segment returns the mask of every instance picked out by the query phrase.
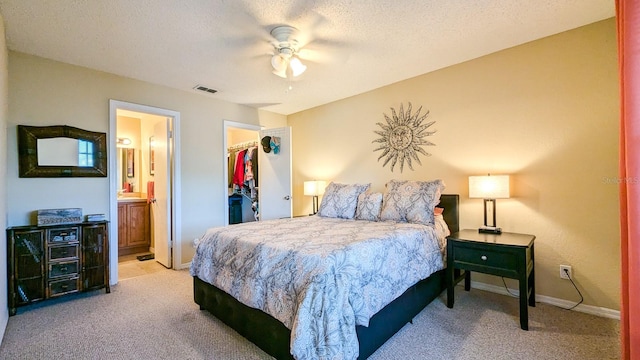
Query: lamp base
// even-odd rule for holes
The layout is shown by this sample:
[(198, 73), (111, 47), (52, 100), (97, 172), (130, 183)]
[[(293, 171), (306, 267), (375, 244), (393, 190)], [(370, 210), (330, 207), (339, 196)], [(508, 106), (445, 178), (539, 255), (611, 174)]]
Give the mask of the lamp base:
[(501, 228), (497, 227), (483, 226), (478, 229), (479, 234), (480, 233), (499, 234), (503, 233), (502, 232)]

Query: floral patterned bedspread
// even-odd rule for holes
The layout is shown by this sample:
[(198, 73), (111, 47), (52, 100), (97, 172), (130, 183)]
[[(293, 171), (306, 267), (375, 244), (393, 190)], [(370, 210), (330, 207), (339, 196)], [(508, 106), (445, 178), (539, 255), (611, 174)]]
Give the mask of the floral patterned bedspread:
[(358, 355), (358, 343), (354, 325), (368, 326), (369, 318), (400, 295), (413, 284), (444, 267), (443, 252), (446, 234), (432, 226), (385, 221), (377, 222), (311, 216), (299, 218), (262, 221), (209, 229), (199, 241), (191, 266), (190, 273), (230, 294), (245, 305), (262, 310), (280, 321), (292, 331), (291, 352), (296, 359), (356, 359)]

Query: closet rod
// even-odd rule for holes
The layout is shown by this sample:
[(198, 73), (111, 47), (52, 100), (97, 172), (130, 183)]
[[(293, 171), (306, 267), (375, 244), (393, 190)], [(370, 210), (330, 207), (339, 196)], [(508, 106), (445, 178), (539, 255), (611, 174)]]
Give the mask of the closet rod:
[(258, 145), (258, 141), (248, 141), (246, 142), (245, 142), (233, 145), (228, 147), (228, 152), (246, 148), (253, 147), (257, 147)]

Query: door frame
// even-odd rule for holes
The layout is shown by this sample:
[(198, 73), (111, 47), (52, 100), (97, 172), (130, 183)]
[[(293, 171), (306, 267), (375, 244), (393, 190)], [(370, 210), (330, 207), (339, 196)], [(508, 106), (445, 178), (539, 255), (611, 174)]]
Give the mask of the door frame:
[[(249, 130), (257, 132), (265, 128), (259, 125), (255, 125), (238, 122), (227, 120), (223, 120), (223, 149), (222, 153), (226, 156), (228, 147), (228, 130), (233, 128), (238, 129)], [(228, 190), (228, 171), (229, 173), (228, 162), (225, 156), (222, 162), (223, 162), (223, 175), (224, 177), (222, 183), (226, 185), (224, 185), (224, 197), (225, 201), (223, 201), (224, 205), (224, 226), (229, 226), (229, 205), (227, 199), (229, 195)]]
[[(169, 171), (172, 180), (168, 187), (169, 191), (168, 198), (172, 198), (170, 207), (172, 216), (171, 222), (171, 233), (172, 269), (181, 269), (181, 243), (179, 235), (181, 231), (181, 208), (181, 195), (179, 190), (181, 186), (180, 125), (180, 112), (156, 107), (109, 99), (109, 140), (108, 160), (110, 217), (109, 230), (109, 249), (118, 249), (118, 243), (117, 182), (116, 156), (117, 130), (117, 109), (151, 114), (171, 118), (172, 135), (167, 143), (172, 147)], [(115, 285), (118, 281), (118, 251), (109, 251), (110, 281), (111, 285)]]

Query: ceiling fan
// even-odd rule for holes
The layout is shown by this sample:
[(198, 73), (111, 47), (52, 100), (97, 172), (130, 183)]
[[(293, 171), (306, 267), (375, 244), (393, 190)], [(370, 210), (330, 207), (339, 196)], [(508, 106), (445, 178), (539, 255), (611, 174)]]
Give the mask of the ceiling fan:
[(300, 45), (295, 36), (298, 30), (293, 27), (284, 25), (275, 27), (270, 33), (276, 41), (271, 41), (275, 51), (271, 59), (271, 64), (273, 68), (273, 73), (278, 76), (283, 78), (287, 78), (290, 76), (296, 77), (302, 74), (307, 68), (300, 60), (298, 54), (300, 50)]

